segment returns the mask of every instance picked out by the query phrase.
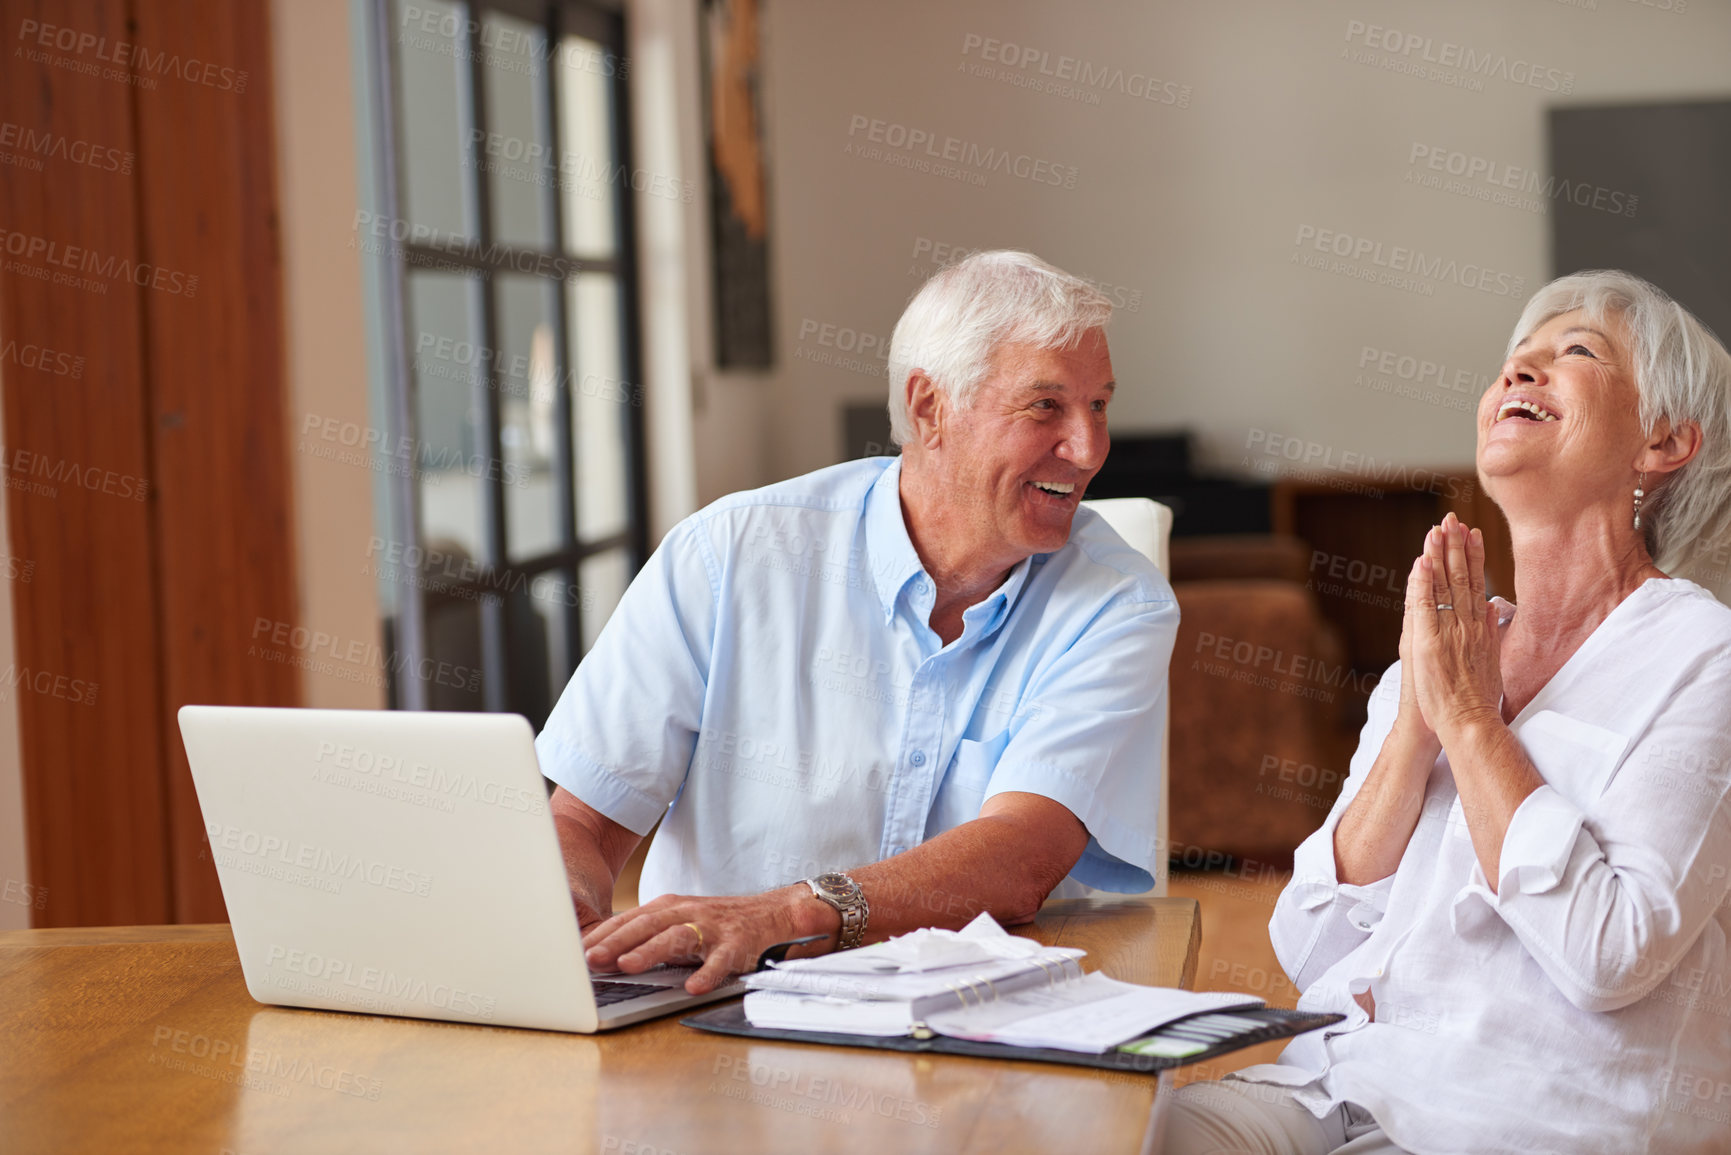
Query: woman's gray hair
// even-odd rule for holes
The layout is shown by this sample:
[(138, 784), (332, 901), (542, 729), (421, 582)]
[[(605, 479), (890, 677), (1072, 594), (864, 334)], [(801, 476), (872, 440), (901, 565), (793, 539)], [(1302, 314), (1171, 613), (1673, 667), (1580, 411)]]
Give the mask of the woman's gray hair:
[(892, 441), (902, 445), (915, 434), (906, 407), (906, 381), (912, 372), (922, 369), (957, 406), (966, 408), (989, 371), (992, 352), (1004, 342), (1025, 342), (1048, 350), (1074, 347), (1086, 332), (1106, 325), (1114, 306), (1097, 288), (1025, 252), (1000, 250), (975, 253), (936, 272), (913, 296), (895, 328), (888, 353), (889, 393), (888, 403)]
[(1696, 573), (1706, 579), (1706, 563), (1725, 559), (1712, 557), (1731, 537), (1731, 356), (1713, 332), (1660, 289), (1638, 276), (1619, 270), (1589, 270), (1561, 277), (1542, 287), (1527, 304), (1510, 339), (1509, 355), (1518, 342), (1554, 317), (1578, 310), (1601, 326), (1615, 313), (1627, 331), (1643, 430), (1651, 432), (1662, 417), (1674, 425), (1695, 422), (1702, 428), (1702, 446), (1694, 459), (1661, 482), (1648, 484), (1640, 513), (1650, 551), (1658, 567), (1670, 573)]

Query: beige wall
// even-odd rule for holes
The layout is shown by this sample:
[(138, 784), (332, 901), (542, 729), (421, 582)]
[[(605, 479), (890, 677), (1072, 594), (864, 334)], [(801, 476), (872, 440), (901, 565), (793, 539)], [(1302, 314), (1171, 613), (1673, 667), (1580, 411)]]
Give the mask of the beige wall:
[[(1547, 215), (1411, 182), (1431, 171), (1410, 162), (1416, 145), (1481, 157), (1499, 166), (1545, 169), (1544, 111), (1551, 105), (1725, 96), (1730, 89), (1731, 3), (1689, 2), (1681, 14), (1634, 0), (1597, 0), (1594, 8), (1542, 0), (1293, 4), (1288, 0), (1242, 0), (1234, 4), (884, 0), (879, 4), (767, 3), (778, 370), (768, 387), (766, 477), (787, 476), (834, 461), (840, 451), (840, 403), (882, 398), (882, 375), (813, 362), (855, 332), (886, 340), (909, 293), (934, 269), (934, 246), (1023, 247), (1102, 283), (1124, 304), (1110, 330), (1119, 389), (1112, 422), (1117, 430), (1194, 427), (1211, 463), (1240, 468), (1256, 430), (1415, 465), (1471, 461), (1471, 417), (1446, 403), (1477, 392), (1411, 399), (1355, 383), (1366, 347), (1466, 371), (1469, 381), (1494, 372), (1520, 304), (1549, 272)], [(941, 162), (944, 138), (1057, 166), (1060, 186), (989, 171), (982, 186), (846, 152), (871, 141), (854, 117), (933, 134), (937, 153), (878, 145), (899, 161)], [(1328, 255), (1294, 241), (1332, 232), (1455, 264), (1455, 278), (1417, 278), (1416, 292), (1294, 263)], [(1536, 65), (1541, 88), (1489, 77), (1478, 91), (1391, 70), (1423, 59), (1367, 46), (1353, 21), (1428, 39), (1432, 57), (1469, 51), (1520, 79)], [(1018, 86), (1077, 68), (1066, 56), (1107, 71), (1106, 81), (1054, 93)], [(1040, 55), (1022, 68), (982, 59), (989, 39)], [(1497, 295), (1463, 286), (1487, 267)], [(1353, 267), (1382, 273), (1368, 256)]]
[[(355, 97), (351, 80), (348, 0), (278, 0), (273, 9), (277, 149), (286, 323), (286, 350), (301, 625), (335, 639), (325, 652), (376, 654), (382, 641), (375, 580), (365, 569), (373, 523), (373, 474), (367, 469), (302, 452), (303, 429), (309, 419), (368, 428), (365, 332), (359, 254), (350, 244), (356, 206)], [(306, 706), (380, 709), (385, 703), (384, 674), (372, 658), (356, 662), (332, 660), (302, 671)]]
[[(697, 288), (689, 238), (701, 234), (700, 205), (644, 196), (637, 199), (638, 214), (646, 436), (653, 449), (649, 466), (651, 541), (657, 540), (695, 505), (698, 483), (694, 452), (694, 396), (700, 389), (688, 320)], [(643, 169), (672, 178), (681, 189), (699, 154), (689, 110), (695, 104), (695, 31), (690, 0), (633, 0), (629, 8), (627, 55), (633, 66), (629, 74), (637, 165)]]

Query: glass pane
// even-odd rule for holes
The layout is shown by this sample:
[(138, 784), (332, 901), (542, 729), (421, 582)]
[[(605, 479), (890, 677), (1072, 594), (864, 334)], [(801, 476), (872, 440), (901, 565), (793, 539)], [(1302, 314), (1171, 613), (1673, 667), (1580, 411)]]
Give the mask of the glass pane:
[(547, 55), (545, 33), (535, 25), (504, 15), (489, 13), (484, 16), (482, 85), (484, 89), (486, 133), (478, 163), (488, 175), (494, 241), (534, 248), (554, 247), (546, 186), (551, 178), (552, 142), (539, 106), (538, 90), (544, 82)]
[(481, 711), (484, 707), (481, 634), (481, 610), (479, 601), (459, 599), (428, 604), (427, 658), (418, 670), (402, 666), (394, 675), (400, 680), (417, 678), (425, 683), (428, 706), (433, 709)]
[(563, 544), (553, 464), (555, 457), (554, 403), (557, 374), (553, 328), (557, 283), (541, 278), (502, 275), (496, 279), (496, 320), (499, 344), (497, 386), (501, 389), (500, 412), (508, 556), (514, 562), (547, 553)]
[(569, 290), (573, 439), (576, 459), (577, 531), (580, 541), (595, 541), (626, 529), (629, 508), (628, 447), (630, 407), (643, 403), (639, 388), (624, 380), (619, 280), (610, 274), (589, 273), (572, 277)]
[(511, 683), (512, 709), (531, 719), (538, 726), (544, 721), (575, 666), (568, 647), (567, 620), (579, 603), (577, 587), (561, 572), (546, 572), (533, 576), (520, 595), (514, 597), (510, 623)]
[(462, 31), (468, 18), (466, 5), (439, 0), (397, 0), (396, 20), (399, 85), (402, 211), (413, 223), (430, 226), (447, 235), (470, 236), (473, 214), (470, 98), (467, 65), (459, 63), (467, 50)]
[(631, 577), (625, 549), (619, 548), (594, 555), (581, 562), (579, 570), (580, 603), (582, 618), (582, 649), (587, 653), (624, 593)]
[(615, 254), (614, 235), (616, 199), (627, 180), (617, 169), (610, 126), (612, 115), (612, 78), (618, 62), (596, 42), (570, 34), (562, 39), (556, 76), (561, 140), (559, 170), (568, 251), (584, 257), (610, 257)]
[(479, 283), (475, 277), (411, 271), (407, 281), (406, 305), (416, 353), (412, 366), (417, 437), (412, 446), (389, 446), (389, 468), (414, 469), (421, 502), (421, 540), (430, 549), (459, 550), (476, 559), (485, 559), (484, 483), (489, 473), (477, 399), (483, 395), (487, 358), (479, 342), (476, 323)]

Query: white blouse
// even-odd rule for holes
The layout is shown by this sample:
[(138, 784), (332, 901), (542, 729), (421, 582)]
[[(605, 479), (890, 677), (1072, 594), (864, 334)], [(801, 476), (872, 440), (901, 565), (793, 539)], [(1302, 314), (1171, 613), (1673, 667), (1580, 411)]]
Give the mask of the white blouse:
[[(1494, 894), (1478, 865), (1445, 753), (1431, 772), (1421, 817), (1394, 875), (1368, 886), (1343, 885), (1335, 875), (1335, 825), (1365, 779), (1396, 717), (1399, 663), (1378, 684), (1344, 790), (1324, 824), (1296, 852), (1294, 873), (1269, 925), (1274, 948), (1309, 1010), (1344, 1013), (1347, 1021), (1294, 1039), (1276, 1064), (1249, 1068), (1241, 1077), (1293, 1086), (1298, 1100), (1319, 1116), (1345, 1100), (1369, 1109), (1393, 1141), (1412, 1152), (1731, 1152), (1731, 806), (1731, 611), (1691, 581), (1652, 578), (1616, 607), (1510, 726), (1546, 783), (1520, 805), (1507, 830)], [(1367, 989), (1374, 997), (1374, 1023), (1352, 996)], [(1515, 608), (1498, 599), (1503, 622)]]

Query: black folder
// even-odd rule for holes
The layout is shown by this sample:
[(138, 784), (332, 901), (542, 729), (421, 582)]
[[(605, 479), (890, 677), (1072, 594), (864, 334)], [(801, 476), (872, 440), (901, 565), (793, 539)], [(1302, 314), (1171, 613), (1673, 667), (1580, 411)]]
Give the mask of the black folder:
[[(1053, 1063), (1150, 1074), (1203, 1061), (1267, 1041), (1290, 1037), (1345, 1020), (1345, 1015), (1313, 1013), (1267, 1007), (1201, 1012), (1167, 1024), (1104, 1054), (1045, 1048), (1025, 1048), (932, 1035), (874, 1036), (827, 1032), (782, 1030), (752, 1027), (745, 1014), (743, 1001), (732, 1001), (680, 1020), (683, 1025), (712, 1032), (758, 1039), (869, 1048), (918, 1053), (935, 1053)], [(1210, 1040), (1202, 1050), (1179, 1057), (1135, 1053), (1122, 1048), (1135, 1046), (1141, 1039)], [(1247, 1020), (1242, 1026), (1222, 1027), (1224, 1020)]]

